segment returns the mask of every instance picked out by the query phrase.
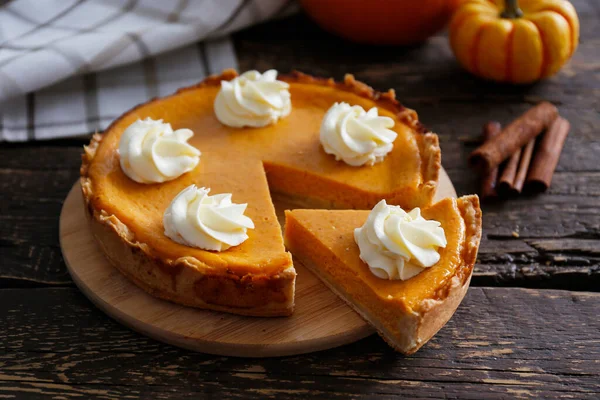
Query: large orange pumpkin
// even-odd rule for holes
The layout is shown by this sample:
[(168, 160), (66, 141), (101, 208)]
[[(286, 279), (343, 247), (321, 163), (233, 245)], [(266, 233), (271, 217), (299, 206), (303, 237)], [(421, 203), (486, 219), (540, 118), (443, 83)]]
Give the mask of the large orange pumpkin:
[(566, 0), (468, 0), (456, 10), (449, 27), (450, 44), (457, 59), (471, 73), (492, 80), (514, 83), (529, 83), (555, 74), (571, 57), (577, 48), (579, 37), (579, 22), (577, 14), (573, 6)]
[(392, 45), (404, 45), (417, 43), (423, 41), (443, 28), (447, 24), (456, 6), (464, 0), (301, 0), (301, 4), (308, 15), (319, 25), (324, 29), (350, 40), (362, 43)]

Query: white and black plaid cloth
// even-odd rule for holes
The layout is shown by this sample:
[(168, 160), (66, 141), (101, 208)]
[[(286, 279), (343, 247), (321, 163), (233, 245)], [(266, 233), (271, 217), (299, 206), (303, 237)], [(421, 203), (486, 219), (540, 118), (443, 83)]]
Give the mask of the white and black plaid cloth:
[(4, 0), (0, 0), (0, 141), (19, 141), (76, 136), (104, 129), (113, 120), (129, 108), (153, 97), (170, 94), (180, 87), (194, 84), (207, 75), (237, 66), (234, 48), (227, 34), (252, 24), (286, 14), (296, 8), (293, 0)]

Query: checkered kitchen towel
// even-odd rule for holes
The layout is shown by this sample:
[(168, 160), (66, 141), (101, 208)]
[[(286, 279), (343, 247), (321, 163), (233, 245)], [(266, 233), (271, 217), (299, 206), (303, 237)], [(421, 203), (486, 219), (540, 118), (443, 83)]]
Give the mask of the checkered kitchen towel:
[(227, 34), (257, 22), (292, 12), (296, 7), (294, 0), (38, 0), (0, 0), (0, 141), (19, 141), (77, 136), (105, 129), (111, 121), (133, 106), (154, 97), (170, 94), (180, 87), (196, 83), (206, 76), (237, 65), (234, 48)]

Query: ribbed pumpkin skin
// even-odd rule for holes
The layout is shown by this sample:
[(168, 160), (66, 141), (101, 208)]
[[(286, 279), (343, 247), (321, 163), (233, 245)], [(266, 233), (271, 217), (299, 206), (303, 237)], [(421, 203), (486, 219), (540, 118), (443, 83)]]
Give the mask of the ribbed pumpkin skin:
[(579, 39), (579, 22), (577, 14), (571, 3), (565, 0), (520, 0), (518, 4), (524, 13), (521, 18), (508, 19), (500, 16), (504, 9), (504, 0), (466, 0), (453, 15), (449, 28), (450, 44), (457, 59), (468, 71), (478, 76), (492, 80), (519, 84), (530, 83), (555, 74), (571, 57), (577, 48)]

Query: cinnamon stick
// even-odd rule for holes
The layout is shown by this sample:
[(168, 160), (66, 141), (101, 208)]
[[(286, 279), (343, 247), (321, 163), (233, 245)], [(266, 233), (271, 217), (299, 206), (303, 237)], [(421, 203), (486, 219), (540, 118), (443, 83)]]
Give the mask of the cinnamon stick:
[(501, 196), (506, 197), (512, 196), (518, 193), (514, 188), (514, 182), (516, 177), (519, 164), (519, 161), (521, 157), (522, 149), (519, 149), (514, 153), (512, 155), (504, 166), (502, 173), (498, 182), (498, 192)]
[(570, 123), (565, 119), (559, 116), (549, 127), (542, 138), (532, 162), (526, 181), (526, 190), (533, 192), (540, 192), (544, 191), (550, 186), (554, 172), (558, 163), (563, 146), (570, 129)]
[[(483, 171), (481, 182), (481, 191), (482, 199), (486, 199), (496, 197), (497, 195), (496, 187), (498, 174), (498, 166), (488, 171)], [(501, 130), (501, 124), (496, 121), (490, 121), (483, 126), (483, 135), (482, 135), (484, 143), (490, 140), (500, 134)]]
[(522, 151), (516, 176), (513, 183), (513, 188), (517, 193), (521, 193), (530, 165), (535, 144), (535, 138), (528, 143)]
[(543, 102), (530, 109), (510, 124), (506, 126), (500, 135), (485, 143), (471, 153), (469, 163), (474, 167), (480, 170), (490, 170), (495, 167), (515, 153), (519, 149), (526, 145), (529, 141), (541, 133), (544, 128), (548, 127), (558, 114), (557, 108), (549, 102)]

